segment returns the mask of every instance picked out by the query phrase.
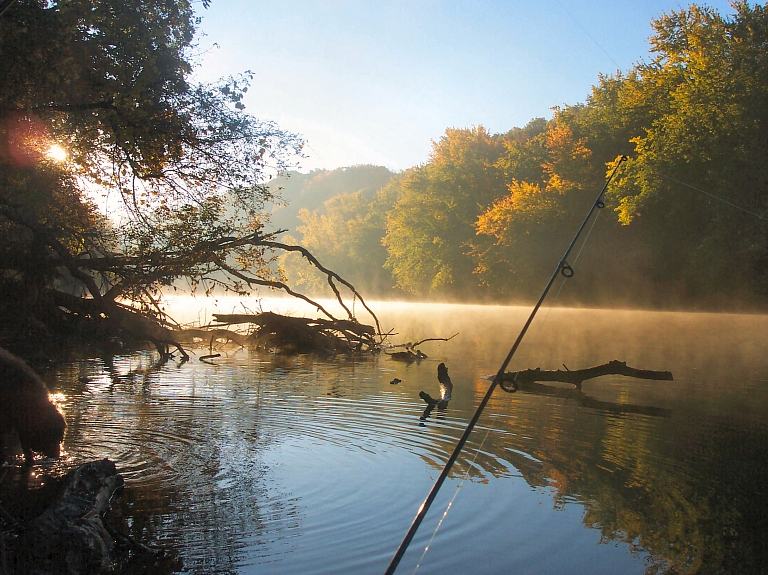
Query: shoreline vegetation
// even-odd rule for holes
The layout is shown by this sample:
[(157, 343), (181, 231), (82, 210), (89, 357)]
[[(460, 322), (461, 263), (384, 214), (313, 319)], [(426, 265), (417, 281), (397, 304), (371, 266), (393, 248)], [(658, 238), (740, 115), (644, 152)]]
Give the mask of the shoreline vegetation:
[[(525, 126), (494, 135), (482, 126), (447, 129), (425, 163), (396, 174), (375, 165), (299, 174), (295, 170), (304, 143), (301, 138), (248, 114), (242, 101), (252, 79), (249, 73), (205, 85), (193, 82), (193, 53), (198, 22), (191, 4), (176, 0), (160, 11), (146, 10), (143, 1), (111, 3), (16, 1), (0, 17), (0, 160), (0, 345), (34, 362), (80, 347), (135, 347), (149, 341), (164, 356), (178, 349), (178, 326), (161, 301), (164, 292), (249, 296), (259, 290), (277, 290), (316, 303), (307, 294), (336, 297), (345, 312), (337, 319), (318, 306), (318, 317), (331, 322), (358, 322), (342, 295), (362, 305), (365, 297), (492, 303), (534, 300), (588, 203), (622, 153), (629, 158), (607, 190), (605, 206), (572, 265), (577, 272), (557, 300), (560, 305), (765, 312), (768, 292), (768, 88), (768, 13), (763, 5), (736, 1), (732, 17), (695, 4), (655, 18), (648, 58), (627, 71), (600, 77), (584, 103), (554, 108), (552, 119), (534, 118)], [(95, 189), (113, 194), (112, 216), (107, 218), (92, 199)], [(385, 338), (377, 324), (373, 337)]]

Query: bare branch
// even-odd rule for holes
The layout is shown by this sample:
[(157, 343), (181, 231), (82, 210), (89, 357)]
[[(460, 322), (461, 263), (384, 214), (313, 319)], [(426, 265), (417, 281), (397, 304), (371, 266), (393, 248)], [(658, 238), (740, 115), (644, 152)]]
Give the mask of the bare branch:
[(360, 301), (363, 306), (373, 318), (377, 329), (377, 333), (381, 334), (382, 330), (377, 317), (374, 313), (368, 306), (362, 297), (353, 285), (345, 280), (334, 272), (326, 268), (305, 248), (298, 246), (294, 246), (277, 242), (262, 240), (259, 244), (288, 251), (299, 252), (319, 270), (327, 275), (329, 283), (335, 294), (340, 304), (347, 312), (350, 319), (355, 319), (351, 312), (344, 303), (338, 290), (331, 280), (335, 279), (348, 288)]

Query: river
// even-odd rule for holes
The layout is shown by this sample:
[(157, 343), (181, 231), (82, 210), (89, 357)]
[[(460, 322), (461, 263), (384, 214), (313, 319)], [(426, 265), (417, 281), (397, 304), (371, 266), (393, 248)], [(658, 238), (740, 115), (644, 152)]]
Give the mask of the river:
[[(60, 367), (54, 375), (56, 398), (69, 424), (60, 468), (109, 456), (126, 479), (126, 490), (115, 512), (124, 515), (135, 539), (168, 550), (168, 558), (151, 573), (238, 574), (382, 574), (454, 445), (474, 411), (531, 309), (527, 307), (372, 303), (393, 343), (459, 334), (448, 342), (427, 342), (419, 347), (430, 357), (418, 363), (402, 364), (382, 355), (360, 359), (279, 356), (265, 351), (229, 348), (209, 364), (196, 360), (156, 365), (154, 353), (86, 360)], [(759, 573), (768, 571), (768, 316), (553, 308), (542, 309), (509, 368), (578, 369), (618, 359), (635, 368), (673, 371), (675, 381), (649, 381), (610, 375), (584, 382), (582, 391), (563, 384), (510, 394), (497, 390), (399, 567), (398, 573), (548, 574), (683, 573)], [(438, 395), (438, 363), (445, 362), (455, 387), (449, 406), (423, 420), (419, 390)], [(189, 317), (210, 318), (204, 300), (190, 300), (178, 308)], [(233, 311), (236, 303), (218, 300), (218, 310)], [(299, 314), (299, 304), (282, 302)]]

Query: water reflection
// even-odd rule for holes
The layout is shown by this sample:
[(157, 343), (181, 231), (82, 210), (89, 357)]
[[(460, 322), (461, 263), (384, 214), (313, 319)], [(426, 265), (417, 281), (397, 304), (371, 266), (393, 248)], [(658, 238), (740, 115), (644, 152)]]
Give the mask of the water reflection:
[(561, 386), (554, 384), (547, 385), (536, 382), (518, 382), (517, 386), (520, 393), (526, 393), (563, 399), (567, 402), (574, 403), (580, 407), (592, 409), (615, 415), (630, 414), (637, 414), (656, 417), (670, 417), (671, 413), (670, 409), (652, 406), (636, 405), (628, 403), (621, 403), (620, 400), (614, 401), (601, 401), (585, 393), (581, 388), (565, 384)]
[[(483, 376), (495, 371), (526, 310), (461, 306), (386, 308), (380, 316), (408, 340), (460, 332), (454, 340), (434, 343), (422, 363), (402, 364), (382, 356), (363, 361), (277, 356), (245, 350), (226, 352), (210, 366), (196, 361), (158, 365), (151, 354), (79, 363), (57, 373), (68, 424), (63, 466), (106, 456), (116, 460), (128, 487), (121, 513), (128, 518), (132, 536), (142, 542), (175, 550), (187, 573), (381, 573), (489, 383)], [(618, 358), (640, 368), (673, 370), (676, 382), (650, 382), (611, 376), (585, 382), (581, 390), (530, 384), (514, 394), (495, 393), (434, 508), (400, 567), (411, 573), (454, 489), (467, 479), (418, 572), (527, 573), (760, 573), (768, 560), (768, 505), (761, 481), (768, 473), (768, 367), (765, 363), (768, 321), (765, 317), (554, 310), (516, 357), (514, 369), (558, 367), (561, 363), (591, 365)], [(446, 364), (453, 384), (449, 409), (425, 420), (419, 391), (436, 389), (437, 364)]]

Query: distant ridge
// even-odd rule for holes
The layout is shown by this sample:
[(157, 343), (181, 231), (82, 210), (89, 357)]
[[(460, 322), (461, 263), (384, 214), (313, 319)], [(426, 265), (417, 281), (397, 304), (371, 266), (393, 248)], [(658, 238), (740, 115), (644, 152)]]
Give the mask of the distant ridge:
[(282, 202), (271, 206), (271, 222), (274, 229), (288, 229), (290, 234), (300, 240), (302, 235), (296, 229), (302, 222), (298, 219), (299, 210), (303, 208), (313, 211), (322, 208), (324, 202), (337, 195), (352, 193), (360, 191), (365, 197), (370, 198), (390, 181), (394, 173), (382, 166), (366, 165), (357, 165), (331, 170), (313, 170), (306, 174), (295, 171), (291, 171), (271, 181), (268, 185), (271, 192), (280, 197)]

